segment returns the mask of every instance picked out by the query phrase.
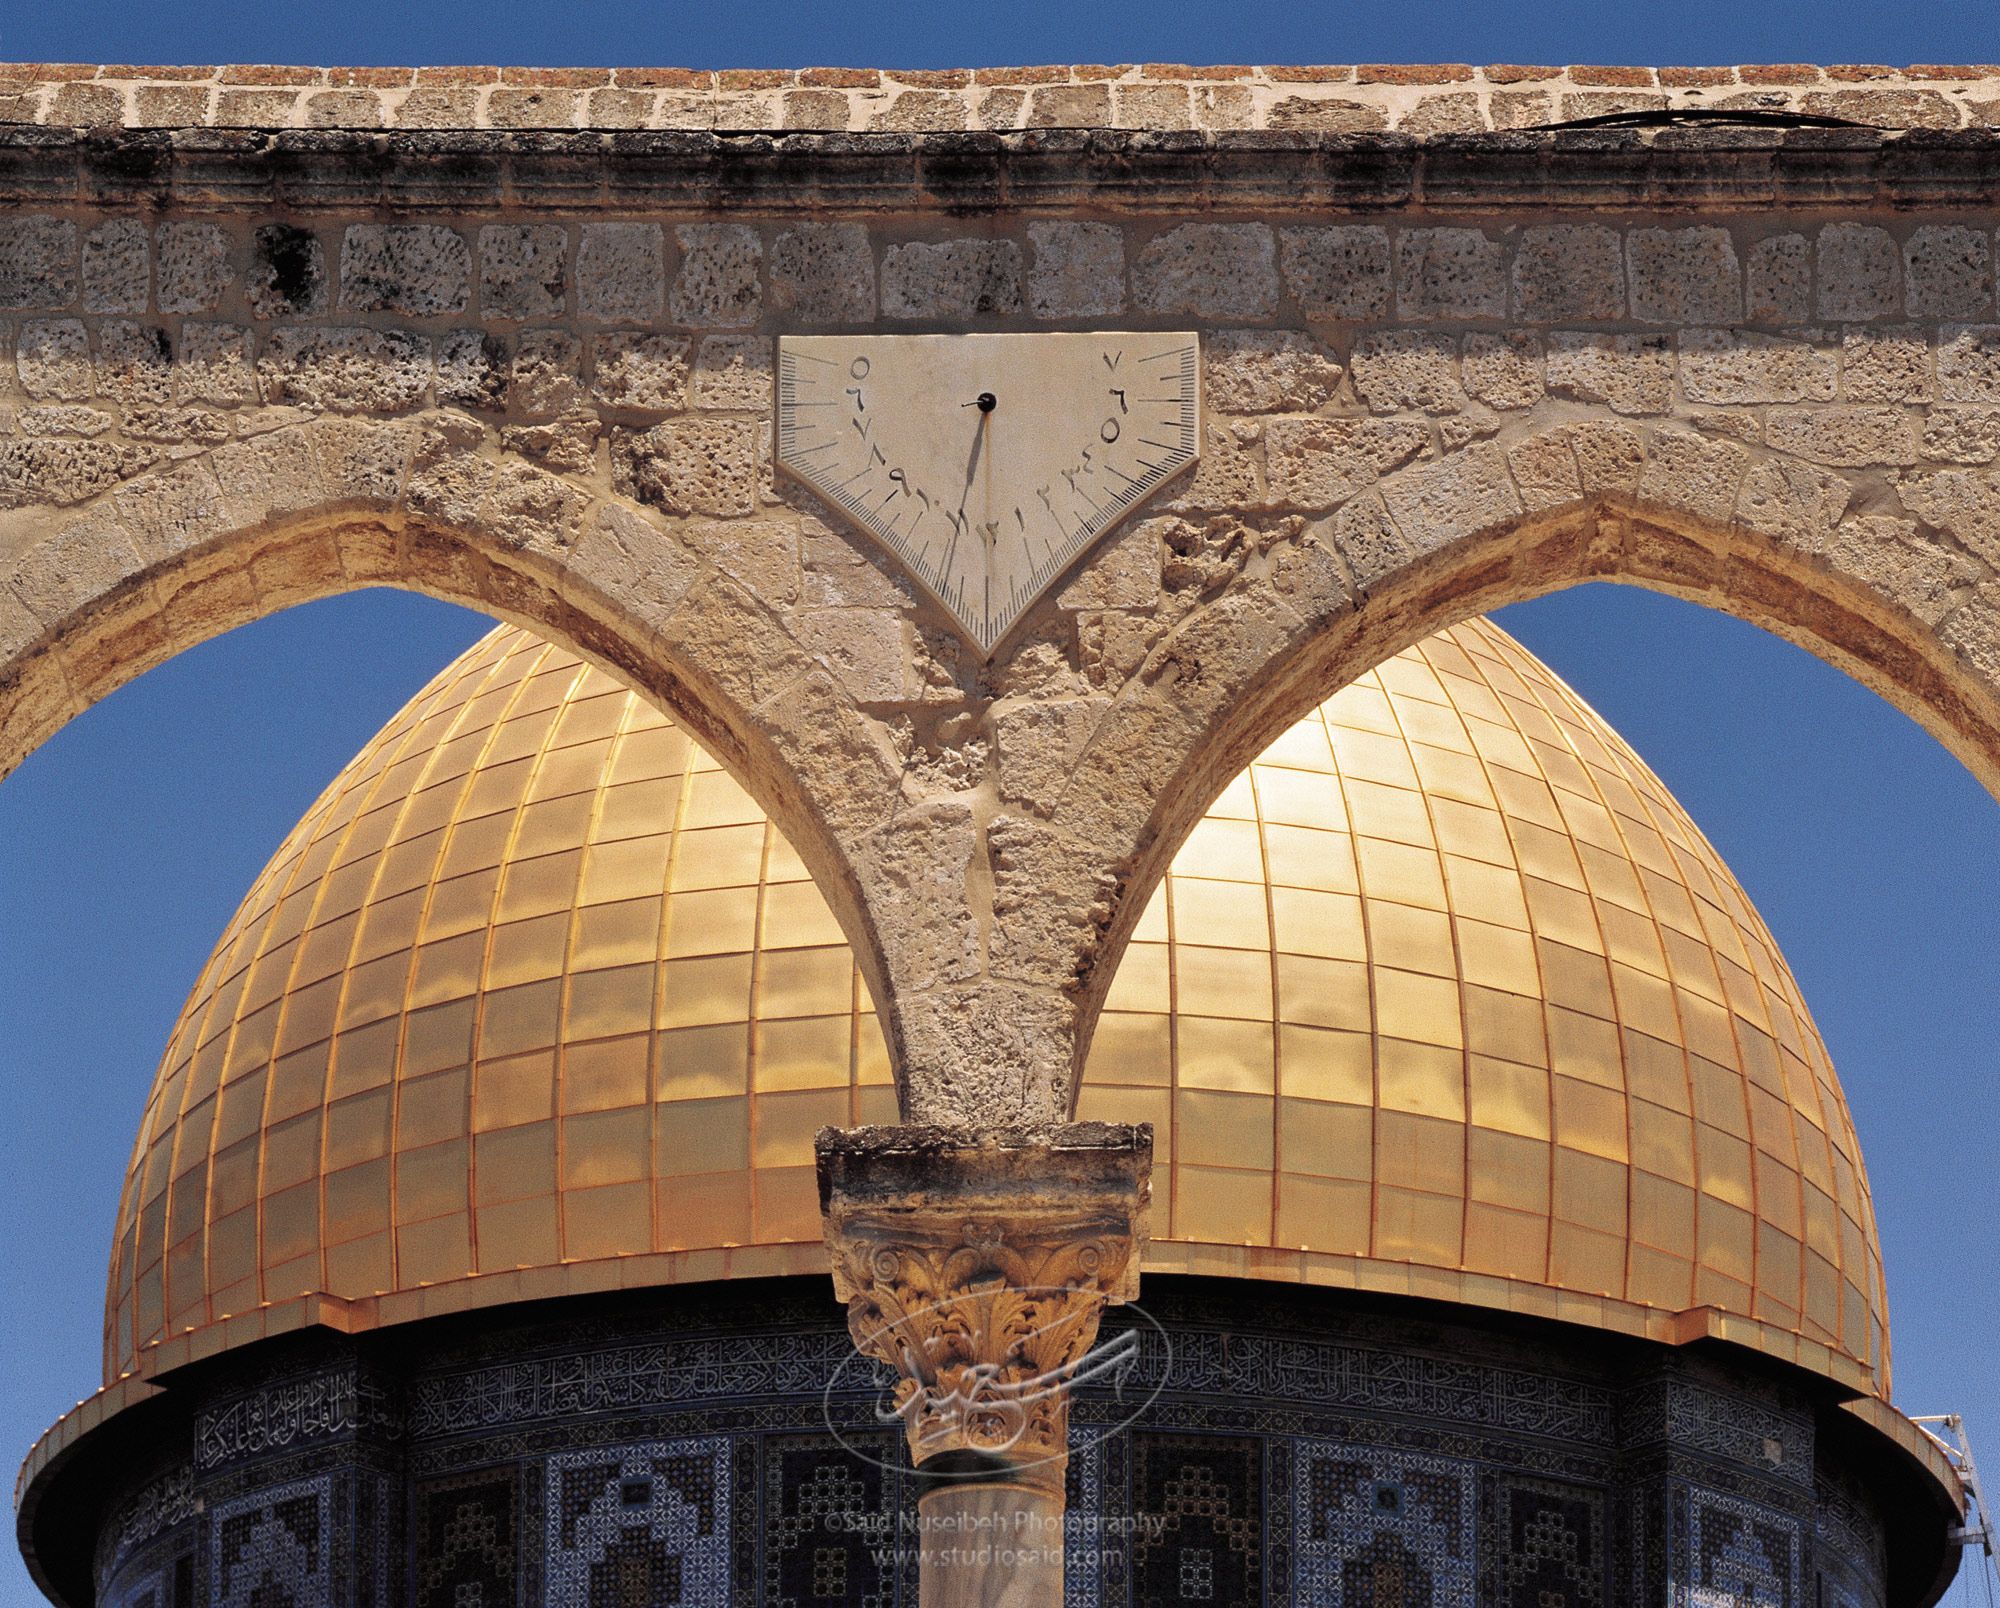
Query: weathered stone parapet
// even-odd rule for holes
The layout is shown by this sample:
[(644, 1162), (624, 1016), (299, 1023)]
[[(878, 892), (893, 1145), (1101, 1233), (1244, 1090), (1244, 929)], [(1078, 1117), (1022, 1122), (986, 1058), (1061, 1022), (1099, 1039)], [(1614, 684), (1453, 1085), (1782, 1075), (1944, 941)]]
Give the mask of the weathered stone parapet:
[(823, 1130), (816, 1142), (821, 1201), (837, 1296), (847, 1303), (849, 1328), (859, 1350), (898, 1371), (895, 1401), (916, 1467), (948, 1482), (1021, 1484), (1060, 1496), (1067, 1449), (1068, 1400), (1074, 1374), (1094, 1342), (1103, 1309), (1136, 1296), (1150, 1203), (1151, 1128), (1074, 1123), (1045, 1130), (1007, 1130), (982, 1134), (920, 1127)]
[(1990, 65), (1661, 67), (1428, 64), (1205, 66), (1153, 63), (938, 70), (435, 67), (387, 68), (0, 64), (0, 122), (82, 127), (824, 130), (873, 133), (1064, 128), (1296, 130), (1425, 135), (1530, 127), (1611, 114), (1675, 109), (1801, 113), (1888, 128), (1961, 128), (2000, 123), (2000, 69)]
[(1888, 129), (1866, 126), (1547, 127), (1434, 135), (1323, 130), (1093, 129), (852, 133), (818, 131), (102, 128), (0, 124), (0, 202), (32, 208), (81, 204), (312, 214), (379, 207), (400, 216), (499, 217), (527, 208), (558, 216), (597, 212), (689, 217), (741, 214), (818, 219), (883, 214), (1059, 216), (1082, 209), (1128, 215), (1444, 211), (1560, 213), (1778, 207), (1978, 208), (1990, 203), (2000, 127)]

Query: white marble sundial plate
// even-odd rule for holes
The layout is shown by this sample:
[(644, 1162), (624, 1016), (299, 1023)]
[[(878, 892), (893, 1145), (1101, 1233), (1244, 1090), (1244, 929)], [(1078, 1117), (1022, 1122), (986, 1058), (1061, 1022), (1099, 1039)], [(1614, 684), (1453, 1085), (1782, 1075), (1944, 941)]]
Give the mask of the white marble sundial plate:
[(780, 337), (777, 352), (776, 461), (898, 557), (986, 655), (1087, 547), (1198, 457), (1199, 439), (1199, 337), (1189, 332), (1039, 333)]

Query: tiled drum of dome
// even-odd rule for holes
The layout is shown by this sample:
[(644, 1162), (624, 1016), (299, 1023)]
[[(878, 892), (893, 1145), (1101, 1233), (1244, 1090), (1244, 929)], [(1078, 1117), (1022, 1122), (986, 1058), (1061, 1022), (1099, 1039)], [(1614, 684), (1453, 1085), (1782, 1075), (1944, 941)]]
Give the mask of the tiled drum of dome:
[(1472, 621), (1397, 655), (1292, 726), (1228, 787), (1178, 853), (1117, 971), (1087, 1064), (1079, 1115), (1156, 1124), (1155, 1228), (1149, 1267), (1226, 1275), (1308, 1278), (1607, 1322), (1590, 1296), (1671, 1313), (1708, 1305), (1820, 1343), (1886, 1390), (1880, 1259), (1854, 1132), (1822, 1044), (1769, 933), (1709, 844), (1632, 750), (1544, 667), (1490, 623)]

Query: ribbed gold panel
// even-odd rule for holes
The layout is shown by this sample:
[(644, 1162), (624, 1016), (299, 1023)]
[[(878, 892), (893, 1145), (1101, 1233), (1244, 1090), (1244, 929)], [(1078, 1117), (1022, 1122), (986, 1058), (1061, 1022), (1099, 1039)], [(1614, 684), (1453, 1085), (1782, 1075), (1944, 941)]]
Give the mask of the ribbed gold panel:
[(811, 1138), (820, 1125), (895, 1120), (885, 1047), (848, 946), (792, 848), (717, 763), (647, 703), (533, 636), (502, 629), (473, 648), (413, 701), (333, 783), (267, 867), (223, 936), (174, 1033), (147, 1109), (124, 1198), (110, 1287), (108, 1357), (115, 1373), (160, 1337), (310, 1291), (357, 1298), (500, 1271), (679, 1249), (818, 1239)]
[(1611, 1303), (1663, 1312), (1707, 1307), (1816, 1342), (1886, 1385), (1880, 1249), (1852, 1122), (1823, 1046), (1770, 934), (1710, 845), (1629, 747), (1544, 666), (1492, 624), (1474, 621), (1399, 655), (1294, 726), (1227, 789), (1182, 848), (1124, 957), (1091, 1048), (1079, 1116), (1156, 1124), (1156, 1266), (1384, 1287), (1637, 1327)]
[[(1087, 1067), (1081, 1115), (1157, 1124), (1154, 1267), (1354, 1285), (1511, 1308), (1672, 1339), (1719, 1333), (1886, 1392), (1880, 1252), (1851, 1122), (1823, 1048), (1770, 936), (1712, 849), (1624, 743), (1504, 632), (1475, 622), (1400, 655), (1296, 725), (1226, 791), (1181, 851), (1119, 970)], [(107, 1377), (187, 1353), (228, 1318), (303, 1321), (300, 1295), (334, 1297), (344, 1327), (608, 1284), (807, 1269), (818, 1254), (810, 1137), (821, 1124), (895, 1120), (888, 1057), (854, 959), (794, 852), (742, 790), (669, 720), (559, 649), (501, 628), (448, 668), (337, 778), (272, 860), (222, 937), (173, 1034), (146, 1112), (121, 1206), (107, 1305)]]

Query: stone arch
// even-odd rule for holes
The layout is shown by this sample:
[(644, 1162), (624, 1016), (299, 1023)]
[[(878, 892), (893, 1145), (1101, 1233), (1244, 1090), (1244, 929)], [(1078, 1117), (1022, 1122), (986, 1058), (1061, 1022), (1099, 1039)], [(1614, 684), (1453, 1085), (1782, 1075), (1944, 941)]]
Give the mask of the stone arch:
[[(1983, 476), (1954, 471), (1887, 497), (1880, 482), (1677, 426), (1641, 431), (1624, 421), (1584, 419), (1477, 445), (1386, 477), (1323, 521), (1261, 516), (1207, 523), (1241, 554), (1215, 590), (1184, 609), (1123, 684), (1082, 748), (1043, 830), (1086, 893), (1067, 910), (1075, 1039), (1074, 1086), (1124, 945), (1179, 845), (1223, 787), (1282, 730), (1335, 689), (1422, 638), (1473, 615), (1592, 580), (1640, 585), (1731, 613), (1810, 650), (1914, 717), (2000, 797), (2000, 583), (1993, 578), (2000, 486)], [(1084, 841), (1100, 846), (1094, 862), (1078, 851)]]
[(480, 428), (452, 415), (388, 421), (327, 418), (294, 424), (135, 476), (66, 517), (39, 508), (0, 534), (27, 537), (0, 583), (0, 777), (81, 710), (181, 650), (273, 612), (337, 593), (379, 586), (418, 591), (525, 626), (579, 653), (666, 707), (737, 774), (799, 850), (842, 924), (889, 1024), (896, 960), (885, 943), (866, 842), (896, 810), (900, 769), (833, 669), (812, 654), (788, 616), (732, 565), (738, 554), (691, 521), (671, 519), (508, 454), (489, 453)]

